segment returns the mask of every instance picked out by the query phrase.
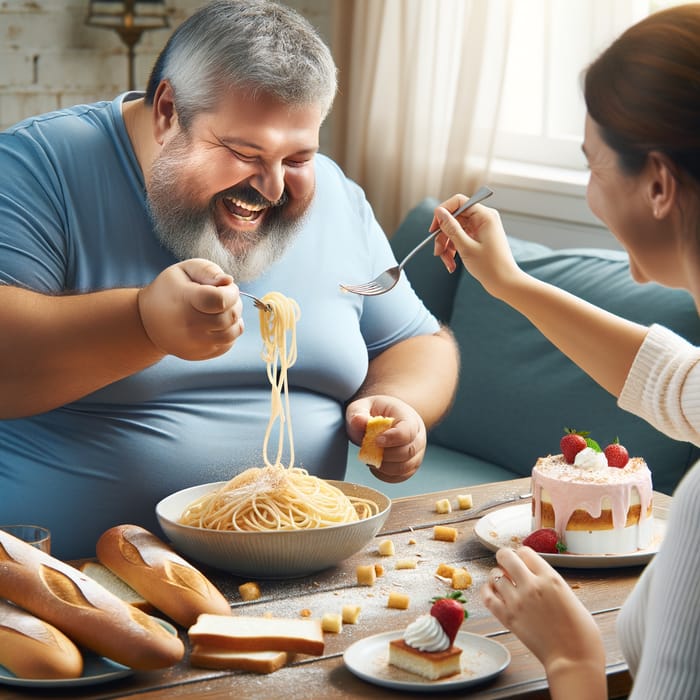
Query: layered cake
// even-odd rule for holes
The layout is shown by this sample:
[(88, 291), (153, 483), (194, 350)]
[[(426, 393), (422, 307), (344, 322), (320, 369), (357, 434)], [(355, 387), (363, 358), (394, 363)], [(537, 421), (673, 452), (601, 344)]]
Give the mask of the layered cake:
[(454, 640), (466, 614), (462, 604), (464, 600), (459, 592), (455, 592), (450, 597), (434, 599), (430, 613), (419, 617), (406, 627), (403, 638), (389, 641), (389, 664), (431, 680), (435, 680), (456, 674), (461, 672), (461, 659), (462, 649), (454, 645)]
[(532, 471), (532, 529), (553, 528), (570, 554), (625, 554), (649, 547), (653, 536), (652, 497), (652, 483), (650, 470), (642, 458), (630, 458), (623, 467), (610, 467), (604, 453), (587, 447), (575, 455), (574, 464), (569, 463), (562, 454), (539, 458)]

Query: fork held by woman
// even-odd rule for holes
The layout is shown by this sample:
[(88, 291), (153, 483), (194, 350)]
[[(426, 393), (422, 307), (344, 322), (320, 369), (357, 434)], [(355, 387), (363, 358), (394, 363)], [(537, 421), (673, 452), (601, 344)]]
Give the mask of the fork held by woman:
[[(392, 289), (399, 282), (401, 271), (410, 259), (421, 249), (434, 239), (440, 231), (439, 227), (428, 236), (404, 257), (400, 263), (382, 272), (374, 279), (364, 284), (354, 285), (339, 284), (342, 290), (360, 295), (369, 296), (384, 294)], [(491, 196), (493, 192), (488, 186), (482, 186), (461, 206), (453, 212), (453, 216), (457, 216), (474, 205)]]

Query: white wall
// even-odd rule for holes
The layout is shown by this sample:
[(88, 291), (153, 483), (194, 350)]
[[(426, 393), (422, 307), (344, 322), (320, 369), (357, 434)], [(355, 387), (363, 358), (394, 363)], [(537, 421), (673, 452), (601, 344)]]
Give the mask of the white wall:
[[(127, 51), (115, 32), (85, 25), (88, 0), (0, 0), (0, 129), (5, 128), (25, 117), (78, 103), (112, 98), (127, 88)], [(553, 247), (594, 246), (618, 247), (612, 238), (589, 213), (585, 203), (581, 184), (557, 182), (554, 188), (548, 180), (521, 173), (518, 177), (497, 175), (489, 182), (497, 193), (489, 202), (500, 209), (508, 231), (513, 235), (542, 242)], [(135, 50), (135, 71), (137, 88), (144, 88), (154, 60), (172, 30), (186, 17), (203, 4), (205, 0), (166, 0), (170, 19), (170, 29), (145, 32)], [(331, 44), (333, 3), (329, 0), (287, 0), (287, 4), (299, 10), (317, 27), (322, 36)], [(321, 135), (321, 150), (328, 150), (332, 114)]]

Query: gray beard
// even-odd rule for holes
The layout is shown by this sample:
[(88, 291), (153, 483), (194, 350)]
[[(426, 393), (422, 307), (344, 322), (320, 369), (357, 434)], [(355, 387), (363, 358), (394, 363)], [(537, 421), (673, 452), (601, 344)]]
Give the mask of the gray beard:
[[(176, 179), (181, 163), (178, 153), (163, 154), (153, 163), (147, 201), (155, 231), (161, 243), (179, 259), (204, 258), (215, 263), (238, 283), (252, 281), (258, 277), (282, 256), (300, 229), (306, 213), (291, 220), (281, 216), (282, 212), (271, 211), (259, 230), (250, 236), (248, 246), (238, 244), (239, 252), (234, 253), (221, 243), (216, 227), (212, 208), (193, 205), (191, 198), (186, 196), (184, 184)], [(246, 234), (238, 234), (234, 231), (223, 235), (240, 236), (240, 243), (245, 243)]]
[(160, 242), (180, 260), (195, 258), (203, 258), (215, 263), (225, 272), (231, 275), (236, 282), (250, 282), (258, 277), (282, 256), (300, 227), (300, 221), (292, 226), (285, 226), (283, 231), (279, 225), (266, 229), (262, 237), (243, 253), (235, 254), (222, 245), (210, 216), (203, 217), (199, 224), (185, 221), (181, 218), (169, 215), (165, 219), (161, 216), (154, 217), (155, 228)]

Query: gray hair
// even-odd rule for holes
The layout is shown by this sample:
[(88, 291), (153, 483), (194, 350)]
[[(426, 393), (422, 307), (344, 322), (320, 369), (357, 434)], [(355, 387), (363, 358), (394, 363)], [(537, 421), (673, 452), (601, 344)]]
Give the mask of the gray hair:
[(254, 95), (269, 95), (286, 104), (303, 106), (320, 105), (324, 119), (331, 107), (337, 88), (336, 67), (329, 49), (309, 22), (293, 9), (270, 0), (217, 0), (198, 10), (175, 30), (156, 61), (147, 86), (146, 103), (152, 104), (156, 89), (162, 80), (167, 79), (174, 90), (175, 104), (182, 127), (186, 130), (197, 113), (215, 109), (223, 92), (232, 87), (246, 88)]

